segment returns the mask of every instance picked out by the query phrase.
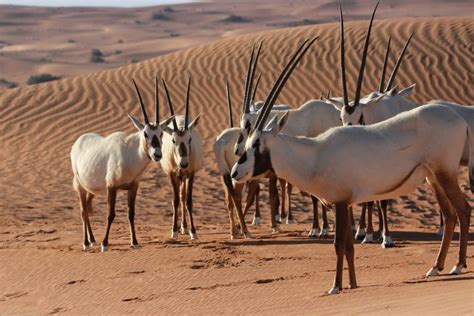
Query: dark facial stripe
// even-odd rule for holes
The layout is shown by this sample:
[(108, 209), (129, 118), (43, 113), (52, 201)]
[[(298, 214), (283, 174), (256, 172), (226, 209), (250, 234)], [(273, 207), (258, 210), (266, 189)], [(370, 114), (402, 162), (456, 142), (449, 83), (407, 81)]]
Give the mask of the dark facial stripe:
[(239, 164), (245, 163), (247, 159), (247, 154), (245, 151), (242, 156), (239, 158), (238, 163)]
[(249, 134), (251, 128), (251, 124), (249, 120), (247, 120), (245, 124), (245, 128)]
[(160, 147), (160, 144), (158, 139), (156, 135), (154, 135), (151, 142), (151, 146), (154, 148)]
[(187, 150), (185, 144), (182, 142), (181, 142), (178, 148), (179, 155), (182, 157), (186, 157), (187, 155)]
[(237, 141), (237, 143), (239, 143), (240, 144), (243, 140), (243, 134), (241, 133), (240, 132), (239, 137)]
[(254, 163), (253, 176), (257, 176), (262, 174), (268, 171), (272, 171), (273, 169), (270, 154), (268, 150), (264, 149), (263, 152), (260, 152), (260, 139), (257, 139), (253, 146), (254, 150), (254, 159), (255, 159)]

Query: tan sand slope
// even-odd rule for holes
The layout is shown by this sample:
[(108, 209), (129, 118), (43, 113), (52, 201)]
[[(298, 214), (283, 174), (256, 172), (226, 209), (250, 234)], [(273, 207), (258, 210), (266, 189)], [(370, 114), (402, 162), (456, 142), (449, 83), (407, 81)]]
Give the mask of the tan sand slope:
[[(423, 310), (414, 298), (418, 295), (437, 313), (446, 308), (440, 297), (446, 292), (451, 313), (472, 313), (472, 296), (474, 285), (471, 267), (468, 274), (456, 278), (446, 277), (450, 282), (418, 280), (434, 259), (439, 244), (438, 237), (432, 235), (437, 223), (437, 205), (426, 186), (400, 200), (391, 213), (391, 230), (400, 231), (396, 237), (401, 246), (393, 250), (383, 250), (377, 245), (356, 246), (360, 288), (335, 298), (329, 298), (322, 295), (330, 286), (334, 265), (333, 247), (329, 241), (307, 241), (303, 236), (311, 218), (306, 201), (296, 193), (294, 206), (296, 218), (301, 224), (284, 228), (288, 233), (275, 238), (265, 234), (269, 231), (267, 225), (254, 230), (258, 240), (227, 243), (227, 220), (221, 187), (211, 150), (213, 140), (226, 125), (226, 111), (223, 82), (226, 76), (233, 83), (233, 103), (239, 105), (249, 49), (255, 41), (265, 40), (259, 69), (264, 71), (259, 98), (263, 98), (289, 55), (302, 39), (317, 35), (321, 38), (298, 67), (278, 101), (296, 106), (329, 90), (339, 91), (338, 24), (324, 24), (232, 37), (124, 67), (39, 85), (0, 92), (0, 239), (1, 243), (0, 276), (4, 280), (0, 294), (0, 313), (91, 312), (187, 312), (308, 313), (322, 311), (365, 312), (364, 298), (371, 297), (372, 311), (401, 312)], [(144, 247), (136, 252), (128, 249), (128, 230), (124, 213), (123, 195), (119, 195), (118, 214), (110, 239), (112, 252), (105, 255), (80, 252), (81, 228), (77, 201), (71, 186), (69, 148), (80, 134), (91, 131), (107, 134), (117, 130), (134, 131), (125, 113), (140, 114), (131, 81), (134, 77), (143, 88), (151, 111), (153, 79), (155, 75), (166, 78), (176, 100), (183, 100), (188, 73), (193, 75), (194, 85), (191, 96), (191, 114), (204, 113), (199, 130), (206, 143), (206, 167), (198, 174), (195, 187), (196, 220), (202, 240), (194, 245), (185, 242), (166, 243), (171, 223), (171, 198), (168, 182), (159, 168), (152, 165), (145, 174), (137, 202), (138, 237)], [(402, 87), (417, 82), (414, 100), (420, 102), (438, 98), (466, 104), (474, 104), (473, 91), (468, 84), (473, 71), (471, 53), (473, 17), (376, 20), (363, 91), (368, 92), (377, 88), (387, 36), (392, 35), (392, 45), (398, 50), (412, 31), (416, 34), (396, 83)], [(347, 23), (348, 70), (349, 90), (353, 93), (365, 29), (368, 22)], [(104, 198), (96, 198), (93, 223), (97, 236), (101, 236), (104, 226)], [(456, 251), (453, 244), (448, 264), (453, 265)], [(460, 182), (466, 184), (466, 175), (463, 171)], [(472, 244), (467, 254), (472, 261)], [(236, 105), (234, 117), (241, 112)]]

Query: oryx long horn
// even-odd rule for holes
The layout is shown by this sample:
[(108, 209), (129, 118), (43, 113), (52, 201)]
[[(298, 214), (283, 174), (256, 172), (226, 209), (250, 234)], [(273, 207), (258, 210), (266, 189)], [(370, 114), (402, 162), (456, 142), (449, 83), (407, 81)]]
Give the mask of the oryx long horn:
[(348, 94), (347, 89), (347, 85), (345, 67), (345, 54), (344, 33), (344, 25), (342, 9), (341, 3), (339, 6), (340, 12), (340, 55), (341, 75), (343, 98), (344, 105), (348, 106), (349, 104)]
[(247, 75), (244, 92), (243, 107), (242, 109), (243, 113), (248, 113), (249, 109), (247, 109), (246, 104), (247, 106), (247, 101), (248, 97), (250, 81), (251, 71), (253, 61), (255, 52), (255, 44), (253, 44), (252, 47), (252, 51), (248, 66)]
[(226, 79), (226, 91), (227, 97), (228, 111), (229, 127), (232, 128), (233, 126), (232, 106), (231, 99), (231, 95), (229, 83), (227, 77)]
[(379, 1), (378, 1), (373, 11), (369, 25), (368, 29), (364, 46), (364, 49), (361, 61), (360, 69), (359, 70), (359, 74), (356, 91), (354, 101), (354, 107), (358, 106), (360, 99), (363, 80), (365, 68), (366, 61), (368, 52), (368, 48), (370, 40), (370, 36), (373, 22), (376, 11), (379, 4)]
[(149, 125), (149, 122), (147, 114), (143, 100), (138, 87), (134, 79), (132, 79), (133, 82), (137, 93), (139, 98), (141, 109), (144, 119), (145, 124)]
[(256, 82), (255, 86), (253, 90), (251, 101), (255, 102), (256, 95), (261, 78), (262, 74), (261, 72), (260, 72)]
[(408, 39), (397, 61), (393, 71), (390, 77), (386, 87), (385, 90), (385, 92), (391, 89), (400, 65), (405, 53), (408, 46), (411, 40), (414, 35), (414, 32), (413, 32)]
[(185, 101), (185, 109), (184, 124), (185, 130), (188, 130), (189, 114), (189, 102), (190, 94), (191, 80), (191, 76), (189, 76), (187, 88), (187, 91)]
[(380, 81), (379, 92), (383, 93), (385, 84), (384, 83), (387, 65), (388, 63), (388, 59), (390, 52), (391, 37), (390, 35), (388, 42), (385, 55), (383, 68), (381, 77)]
[(257, 53), (253, 62), (252, 67), (251, 73), (250, 77), (249, 88), (247, 95), (248, 95), (247, 102), (245, 106), (246, 108), (246, 112), (244, 113), (248, 113), (250, 109), (251, 96), (253, 89), (253, 83), (255, 75), (255, 73), (263, 42), (264, 41), (261, 41), (257, 50)]
[(158, 126), (160, 121), (159, 104), (159, 84), (158, 77), (155, 77), (155, 122), (156, 126)]
[(169, 110), (172, 117), (173, 115), (172, 123), (173, 121), (173, 127), (176, 132), (178, 129), (178, 127), (175, 116), (171, 99), (166, 83), (164, 79), (162, 77), (162, 82), (164, 86), (167, 98)]
[(259, 115), (255, 124), (255, 129), (261, 130), (263, 127), (269, 115), (271, 110), (284, 86), (299, 62), (311, 46), (319, 37), (316, 37), (309, 41), (306, 40), (302, 43), (281, 73), (279, 77), (275, 83), (266, 99), (263, 107)]

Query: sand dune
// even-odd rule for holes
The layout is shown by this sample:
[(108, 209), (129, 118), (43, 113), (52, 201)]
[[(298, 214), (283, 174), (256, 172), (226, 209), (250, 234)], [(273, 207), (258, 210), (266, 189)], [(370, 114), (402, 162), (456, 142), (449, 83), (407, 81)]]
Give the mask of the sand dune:
[[(446, 278), (455, 282), (433, 282), (417, 281), (434, 259), (438, 246), (437, 237), (430, 234), (436, 230), (438, 208), (426, 186), (399, 200), (391, 214), (391, 230), (402, 232), (395, 236), (401, 246), (393, 250), (383, 250), (377, 245), (356, 246), (361, 288), (333, 299), (321, 295), (331, 282), (334, 261), (331, 241), (308, 241), (303, 236), (311, 217), (305, 200), (295, 194), (295, 217), (300, 224), (283, 228), (288, 233), (272, 238), (266, 225), (254, 230), (258, 240), (227, 243), (227, 214), (224, 207), (223, 194), (211, 150), (212, 142), (221, 130), (227, 127), (224, 82), (227, 76), (233, 87), (234, 116), (238, 116), (248, 52), (255, 41), (265, 40), (259, 68), (263, 73), (259, 99), (264, 97), (293, 49), (304, 39), (317, 35), (321, 37), (302, 61), (277, 101), (296, 106), (329, 90), (339, 96), (338, 24), (319, 24), (229, 37), (123, 67), (38, 85), (0, 91), (0, 206), (1, 240), (0, 273), (4, 282), (0, 291), (0, 311), (7, 313), (42, 313), (66, 311), (71, 313), (180, 312), (303, 313), (333, 311), (335, 299), (341, 312), (365, 312), (362, 297), (371, 297), (373, 312), (382, 311), (390, 313), (413, 311), (417, 302), (412, 298), (422, 292), (434, 312), (442, 312), (442, 293), (449, 293), (450, 313), (472, 313), (472, 268), (465, 276)], [(71, 186), (70, 147), (80, 134), (91, 131), (107, 134), (117, 130), (134, 131), (125, 113), (140, 114), (131, 79), (135, 78), (143, 90), (151, 112), (153, 81), (155, 76), (163, 77), (168, 81), (175, 103), (182, 104), (188, 73), (194, 78), (190, 110), (193, 116), (200, 112), (204, 114), (198, 129), (205, 141), (205, 168), (197, 176), (195, 187), (196, 222), (202, 239), (194, 246), (186, 242), (170, 243), (166, 241), (171, 225), (171, 190), (160, 168), (152, 164), (144, 176), (137, 203), (138, 237), (144, 246), (142, 250), (132, 251), (127, 248), (128, 232), (124, 212), (119, 211), (110, 240), (112, 251), (108, 254), (83, 254), (80, 249), (81, 227), (77, 201)], [(367, 93), (377, 88), (387, 37), (392, 35), (392, 46), (398, 51), (412, 32), (416, 34), (399, 74), (397, 84), (401, 87), (417, 83), (413, 100), (423, 102), (433, 99), (444, 99), (465, 104), (473, 104), (472, 75), (472, 17), (451, 18), (410, 18), (376, 21), (368, 60), (363, 92)], [(353, 94), (367, 21), (347, 23), (347, 66), (350, 94)], [(103, 198), (96, 198), (93, 222), (97, 236), (101, 235), (105, 218)], [(120, 194), (118, 208), (124, 210), (124, 199)], [(453, 245), (449, 261), (454, 263), (455, 249)], [(466, 183), (467, 176), (463, 170), (460, 183)], [(396, 62), (393, 55), (389, 68)], [(470, 243), (468, 256), (472, 258)]]

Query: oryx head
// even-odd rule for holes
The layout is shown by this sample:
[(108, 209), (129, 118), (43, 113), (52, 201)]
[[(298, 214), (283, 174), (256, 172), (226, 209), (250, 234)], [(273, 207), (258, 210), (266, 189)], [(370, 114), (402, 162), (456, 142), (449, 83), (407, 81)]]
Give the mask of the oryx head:
[(155, 122), (150, 124), (144, 103), (138, 87), (135, 81), (132, 78), (139, 100), (142, 114), (144, 119), (144, 123), (141, 123), (139, 119), (129, 114), (128, 115), (130, 119), (139, 132), (142, 139), (144, 150), (147, 154), (149, 158), (155, 161), (159, 161), (162, 157), (162, 150), (161, 152), (163, 129), (173, 117), (171, 117), (160, 123), (159, 121), (160, 117), (159, 110), (158, 85), (158, 79), (155, 80)]
[(255, 73), (263, 42), (260, 42), (258, 49), (255, 52), (255, 44), (252, 48), (251, 56), (249, 61), (248, 68), (246, 83), (244, 92), (242, 114), (240, 121), (241, 132), (239, 136), (234, 148), (234, 152), (238, 157), (243, 153), (244, 145), (252, 126), (255, 122), (256, 118), (256, 113), (250, 111), (251, 105), (254, 101), (259, 82), (260, 82), (261, 74), (259, 76), (254, 90), (253, 88), (253, 84)]
[(181, 169), (186, 169), (189, 165), (189, 159), (190, 159), (193, 130), (199, 122), (200, 114), (197, 115), (193, 121), (189, 124), (189, 106), (191, 82), (191, 77), (189, 77), (185, 102), (184, 126), (178, 126), (176, 119), (174, 116), (174, 111), (170, 94), (165, 81), (162, 79), (167, 97), (168, 105), (170, 111), (173, 116), (172, 125), (164, 127), (164, 131), (170, 135), (173, 143), (173, 154), (178, 167)]
[(362, 56), (355, 98), (353, 102), (348, 101), (346, 85), (345, 68), (344, 35), (344, 30), (342, 10), (340, 7), (341, 33), (341, 61), (342, 83), (344, 97), (342, 101), (331, 99), (329, 100), (334, 106), (340, 110), (340, 117), (343, 125), (365, 125), (364, 115), (372, 111), (377, 104), (387, 95), (392, 95), (396, 92), (396, 88), (392, 88), (395, 78), (404, 55), (413, 35), (409, 37), (399, 57), (390, 77), (388, 84), (384, 87), (384, 81), (390, 49), (391, 37), (388, 41), (382, 73), (379, 89), (379, 91), (372, 93), (365, 97), (360, 97), (369, 42), (372, 24), (378, 4), (377, 4), (372, 15), (366, 37), (363, 55)]
[(277, 135), (286, 123), (288, 116), (288, 111), (278, 120), (276, 116), (266, 125), (271, 110), (277, 99), (279, 94), (289, 78), (298, 63), (317, 38), (304, 41), (299, 47), (281, 73), (267, 97), (264, 104), (257, 117), (255, 123), (249, 131), (248, 137), (245, 142), (244, 151), (237, 162), (232, 169), (231, 175), (234, 180), (241, 182), (247, 181), (253, 178), (257, 178), (269, 171), (272, 171), (272, 165), (270, 153), (268, 145)]

